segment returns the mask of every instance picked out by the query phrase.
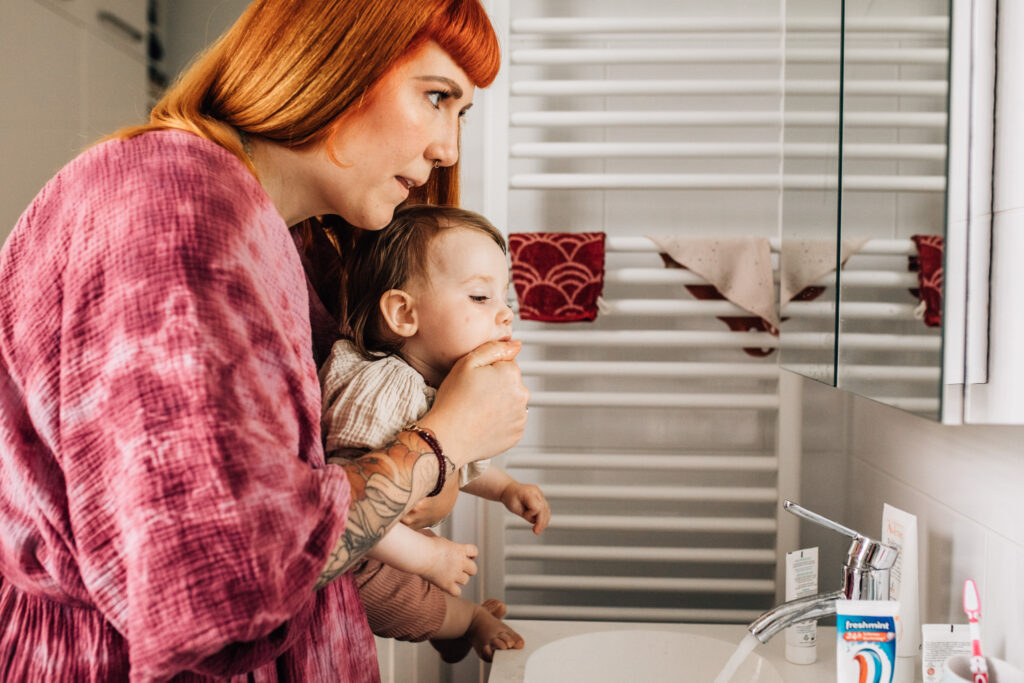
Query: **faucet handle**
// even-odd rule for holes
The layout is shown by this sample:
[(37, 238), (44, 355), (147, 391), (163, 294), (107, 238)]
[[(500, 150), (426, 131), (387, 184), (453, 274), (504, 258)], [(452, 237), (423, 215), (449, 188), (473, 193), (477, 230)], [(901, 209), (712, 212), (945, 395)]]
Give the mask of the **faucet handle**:
[(898, 549), (868, 537), (856, 531), (800, 506), (786, 499), (783, 505), (784, 509), (798, 516), (849, 537), (853, 539), (848, 554), (846, 567), (871, 570), (887, 570), (892, 567), (898, 555)]
[(789, 500), (785, 500), (783, 506), (785, 510), (814, 523), (852, 538), (857, 538), (863, 536), (856, 531), (831, 520), (819, 514), (809, 510)]

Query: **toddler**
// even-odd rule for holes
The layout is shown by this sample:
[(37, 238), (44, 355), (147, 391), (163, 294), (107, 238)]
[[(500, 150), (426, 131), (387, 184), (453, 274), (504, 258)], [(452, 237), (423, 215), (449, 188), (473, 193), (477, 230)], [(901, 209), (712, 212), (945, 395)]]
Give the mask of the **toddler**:
[[(343, 297), (348, 339), (337, 341), (319, 374), (323, 390), (323, 431), (327, 455), (350, 455), (381, 447), (428, 410), (443, 379), (460, 358), (485, 342), (510, 339), (513, 314), (506, 303), (509, 275), (504, 238), (483, 216), (453, 207), (414, 206), (400, 209), (386, 229), (359, 233), (353, 247)], [(380, 636), (415, 641), (429, 639), (445, 661), (460, 661), (472, 647), (484, 661), (491, 661), (494, 650), (523, 647), (523, 639), (500, 620), (506, 605), (494, 599), (477, 604), (457, 596), (475, 569), (476, 548), (437, 537), (423, 528), (440, 522), (450, 511), (460, 490), (500, 503), (532, 524), (534, 533), (540, 533), (550, 521), (550, 508), (539, 487), (521, 483), (485, 460), (467, 466), (448, 480), (440, 492), (416, 505), (370, 552), (354, 572), (373, 632)]]

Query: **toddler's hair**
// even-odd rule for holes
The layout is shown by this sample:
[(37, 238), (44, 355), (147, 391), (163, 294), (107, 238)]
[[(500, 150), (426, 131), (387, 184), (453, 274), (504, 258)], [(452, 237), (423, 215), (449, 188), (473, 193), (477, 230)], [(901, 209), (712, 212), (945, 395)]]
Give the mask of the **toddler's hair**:
[(486, 218), (475, 212), (455, 207), (430, 205), (413, 205), (399, 208), (388, 226), (378, 231), (359, 231), (350, 256), (344, 295), (347, 326), (351, 341), (362, 356), (370, 360), (398, 352), (403, 340), (391, 332), (382, 316), (379, 304), (382, 294), (393, 289), (401, 289), (416, 278), (428, 278), (427, 260), (429, 243), (443, 230), (458, 227), (478, 230), (492, 238), (507, 255), (507, 246), (504, 237)]

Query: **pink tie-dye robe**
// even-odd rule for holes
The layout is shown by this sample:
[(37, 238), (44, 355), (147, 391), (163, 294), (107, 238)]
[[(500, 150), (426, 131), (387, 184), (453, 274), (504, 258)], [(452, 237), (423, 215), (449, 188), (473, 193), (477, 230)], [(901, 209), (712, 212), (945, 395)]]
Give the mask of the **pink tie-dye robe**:
[(316, 594), (312, 588), (345, 524), (351, 494), (342, 469), (324, 463), (320, 432), (320, 393), (312, 352), (308, 296), (302, 266), (288, 230), (259, 184), (238, 160), (218, 146), (183, 132), (164, 131), (95, 146), (61, 171), (28, 207), (0, 254), (0, 677), (4, 680), (190, 680), (241, 675), (239, 680), (374, 681), (378, 678), (373, 640), (352, 581), (347, 574)]

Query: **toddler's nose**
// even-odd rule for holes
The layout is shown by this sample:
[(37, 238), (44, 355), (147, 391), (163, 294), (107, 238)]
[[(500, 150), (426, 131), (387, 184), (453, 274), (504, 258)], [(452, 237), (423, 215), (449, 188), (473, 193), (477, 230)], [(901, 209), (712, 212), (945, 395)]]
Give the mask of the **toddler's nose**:
[(497, 323), (501, 326), (506, 326), (511, 327), (513, 316), (512, 308), (507, 305), (503, 305), (499, 311), (497, 317)]

